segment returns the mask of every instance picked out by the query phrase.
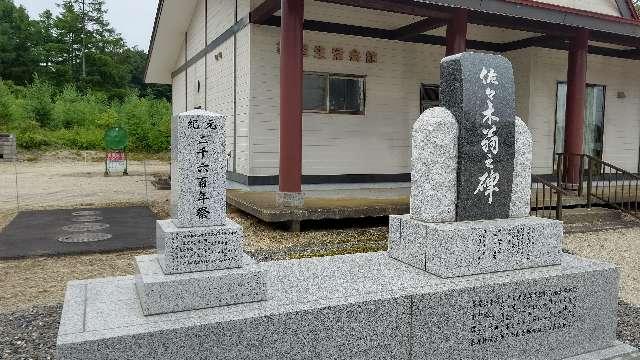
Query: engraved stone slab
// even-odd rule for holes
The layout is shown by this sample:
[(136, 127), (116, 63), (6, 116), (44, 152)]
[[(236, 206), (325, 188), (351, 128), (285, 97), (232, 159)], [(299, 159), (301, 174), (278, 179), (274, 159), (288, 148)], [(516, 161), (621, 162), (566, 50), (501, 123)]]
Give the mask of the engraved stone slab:
[(532, 139), (531, 134), (526, 124), (518, 117), (516, 117), (515, 130), (515, 146), (514, 169), (512, 191), (510, 209), (510, 217), (524, 217), (529, 215), (531, 207), (531, 174), (532, 152)]
[(457, 221), (504, 218), (509, 218), (513, 175), (515, 137), (515, 90), (512, 66), (506, 58), (498, 55), (465, 52), (444, 58), (441, 63), (441, 82), (440, 93), (442, 106), (446, 107), (455, 117), (459, 125), (458, 146)]
[[(617, 301), (617, 271), (615, 266), (564, 254), (560, 265), (506, 272), (444, 279), (398, 262), (381, 253), (373, 253), (261, 263), (257, 265), (266, 270), (270, 289), (269, 299), (264, 301), (144, 317), (138, 302), (133, 277), (124, 277), (73, 282), (67, 287), (65, 303), (79, 306), (65, 306), (56, 348), (59, 360), (93, 359), (208, 359), (231, 360), (350, 359), (511, 360), (516, 359), (559, 360), (596, 351), (591, 359), (608, 359), (613, 352), (601, 353), (602, 349), (614, 350)], [(627, 348), (618, 353), (632, 351)]]
[(561, 246), (563, 235), (562, 222), (534, 217), (446, 223), (431, 223), (419, 221), (407, 215), (391, 215), (390, 220), (389, 247), (388, 254), (393, 258), (441, 277), (454, 277), (559, 264), (561, 259)]
[(143, 313), (149, 315), (199, 309), (220, 306), (266, 300), (267, 294), (265, 271), (256, 266), (256, 262), (246, 255), (243, 258), (243, 267), (232, 269), (169, 275), (163, 273), (159, 263), (157, 255), (136, 256), (136, 265), (137, 273), (135, 277), (136, 287)]
[(455, 221), (456, 209), (456, 190), (458, 139), (458, 124), (452, 114), (445, 108), (437, 107), (426, 110), (414, 124), (412, 133), (411, 180), (410, 212), (412, 217), (426, 222), (438, 222)]
[[(516, 277), (495, 274), (490, 276), (497, 278), (502, 276), (504, 283), (489, 285), (472, 277), (466, 281), (466, 285), (442, 291), (436, 296), (430, 294), (416, 297), (413, 318), (415, 340), (413, 344), (414, 359), (421, 360), (466, 359), (526, 359), (547, 360), (560, 359), (613, 346), (615, 340), (617, 315), (618, 272), (612, 268), (590, 272), (580, 268), (578, 259), (567, 260), (564, 256), (562, 268), (566, 269), (561, 276), (550, 276), (543, 279), (529, 276), (535, 269), (522, 270)], [(552, 274), (555, 267), (548, 267), (547, 273)]]
[(193, 110), (173, 116), (171, 137), (172, 147), (172, 166), (171, 215), (177, 227), (195, 227), (216, 226), (225, 224), (226, 190), (225, 131), (224, 129), (225, 119), (223, 115), (211, 113), (203, 110)]
[(242, 228), (230, 219), (226, 219), (226, 224), (222, 226), (217, 226), (197, 228), (183, 228), (177, 227), (173, 220), (157, 220), (156, 231), (156, 244), (160, 264), (165, 274), (171, 274), (242, 267), (243, 251), (242, 253), (243, 233)]

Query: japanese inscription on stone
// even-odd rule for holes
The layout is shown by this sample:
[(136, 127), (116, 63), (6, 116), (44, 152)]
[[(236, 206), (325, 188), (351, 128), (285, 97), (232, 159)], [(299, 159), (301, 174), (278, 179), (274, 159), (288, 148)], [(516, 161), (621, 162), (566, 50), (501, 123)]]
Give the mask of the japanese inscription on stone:
[(225, 173), (226, 169), (224, 155), (225, 142), (224, 135), (224, 116), (208, 113), (201, 110), (194, 110), (183, 114), (179, 117), (174, 117), (172, 133), (172, 179), (176, 189), (172, 193), (172, 217), (178, 227), (194, 227), (215, 226), (224, 224), (225, 214)]
[(469, 326), (469, 345), (474, 346), (495, 343), (532, 334), (542, 333), (564, 329), (571, 326), (576, 322), (577, 296), (577, 289), (573, 287), (561, 287), (501, 294), (472, 299), (470, 308), (471, 312), (471, 322)]
[(442, 59), (441, 68), (441, 104), (454, 114), (459, 126), (458, 145), (457, 192), (456, 221), (504, 218), (509, 218), (514, 166), (515, 140), (515, 108), (513, 70), (509, 61), (502, 56), (476, 53), (463, 53)]

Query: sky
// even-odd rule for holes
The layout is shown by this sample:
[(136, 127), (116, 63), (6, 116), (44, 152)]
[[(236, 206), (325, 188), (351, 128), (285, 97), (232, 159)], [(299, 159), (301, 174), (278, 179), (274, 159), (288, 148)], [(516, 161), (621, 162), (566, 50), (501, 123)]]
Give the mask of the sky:
[[(113, 28), (120, 33), (129, 46), (135, 46), (147, 52), (154, 23), (157, 0), (105, 0), (106, 8), (108, 11), (107, 18)], [(55, 4), (59, 0), (14, 0), (14, 4), (24, 6), (27, 10), (31, 18), (37, 18), (40, 13), (47, 8), (51, 10), (54, 14), (58, 14), (58, 9)]]

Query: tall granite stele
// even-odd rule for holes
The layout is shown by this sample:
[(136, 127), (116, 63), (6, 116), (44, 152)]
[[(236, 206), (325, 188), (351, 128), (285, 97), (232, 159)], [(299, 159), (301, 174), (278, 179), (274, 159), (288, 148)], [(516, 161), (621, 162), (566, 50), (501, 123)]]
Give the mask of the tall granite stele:
[(136, 287), (143, 313), (147, 315), (189, 310), (264, 300), (266, 296), (266, 282), (264, 272), (256, 267), (255, 262), (242, 251), (243, 231), (238, 224), (226, 217), (226, 176), (224, 116), (200, 110), (193, 110), (174, 116), (172, 123), (172, 162), (171, 219), (157, 221), (156, 232), (157, 255), (136, 256)]
[(511, 63), (502, 56), (484, 54), (464, 53), (443, 59), (441, 69), (441, 107), (431, 108), (424, 112), (414, 125), (412, 136), (412, 182), (409, 215), (391, 217), (389, 253), (391, 257), (443, 277), (452, 277), (560, 264), (563, 229), (559, 221), (528, 216), (530, 207), (531, 167), (532, 139), (526, 124), (515, 115), (514, 81)]

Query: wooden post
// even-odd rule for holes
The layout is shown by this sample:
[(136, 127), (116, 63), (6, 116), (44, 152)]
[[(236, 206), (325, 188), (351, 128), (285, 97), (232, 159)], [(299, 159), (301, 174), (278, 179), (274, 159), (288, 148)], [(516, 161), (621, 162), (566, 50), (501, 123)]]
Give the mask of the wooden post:
[[(279, 192), (286, 196), (277, 196), (279, 202), (284, 205), (296, 205), (297, 200), (290, 203), (292, 199), (301, 197), (302, 155), (302, 103), (303, 59), (302, 51), (303, 43), (304, 0), (282, 0), (281, 17), (280, 64), (280, 152), (279, 175)], [(299, 193), (299, 197), (294, 195)]]
[(446, 56), (452, 55), (466, 51), (467, 20), (468, 14), (467, 9), (457, 8), (453, 11), (452, 18), (448, 21), (446, 33), (447, 43), (446, 52)]
[(587, 200), (587, 208), (591, 210), (592, 201), (591, 197), (592, 187), (592, 172), (593, 170), (592, 165), (592, 161), (590, 157), (587, 158), (588, 163), (587, 170), (587, 196), (586, 194)]
[(585, 29), (579, 29), (571, 40), (568, 58), (565, 127), (564, 152), (567, 157), (565, 167), (565, 179), (569, 186), (577, 184), (580, 180), (580, 160), (575, 154), (583, 154), (584, 113), (586, 86), (587, 59), (589, 31)]

